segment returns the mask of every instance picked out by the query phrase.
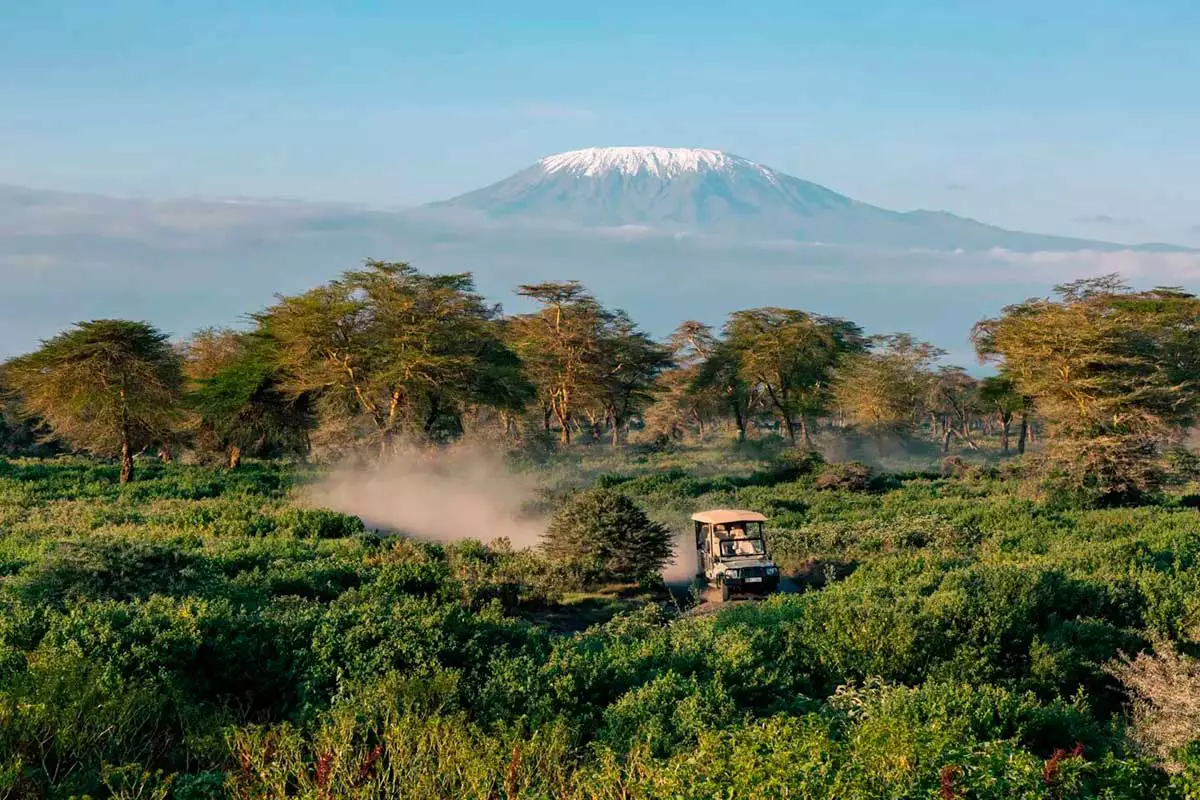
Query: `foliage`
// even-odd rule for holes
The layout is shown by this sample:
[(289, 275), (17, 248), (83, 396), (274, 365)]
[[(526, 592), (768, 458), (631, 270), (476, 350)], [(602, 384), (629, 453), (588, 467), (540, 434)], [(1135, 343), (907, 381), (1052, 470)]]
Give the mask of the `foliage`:
[(1057, 287), (1059, 300), (1036, 299), (1006, 308), (1002, 316), (980, 322), (975, 333), (977, 348), (982, 355), (1001, 361), (1019, 392), (1032, 398), (1038, 413), (1051, 428), (1051, 446), (1048, 453), (1066, 488), (1106, 502), (1134, 500), (1158, 489), (1164, 476), (1158, 457), (1164, 445), (1178, 438), (1200, 409), (1200, 387), (1193, 378), (1200, 363), (1200, 299), (1170, 287), (1134, 293), (1112, 276)]
[(277, 304), (255, 316), (263, 333), (276, 347), (284, 387), (295, 396), (314, 395), (323, 421), (343, 447), (357, 435), (378, 447), (381, 456), (387, 457), (400, 434), (435, 440), (445, 432), (445, 426), (461, 427), (461, 416), (469, 406), (486, 405), (509, 409), (520, 408), (528, 393), (515, 355), (500, 341), (496, 310), (485, 305), (468, 274), (426, 276), (408, 265), (370, 261), (363, 270), (346, 272), (338, 279), (301, 295), (281, 298)]
[(613, 445), (620, 444), (621, 436), (629, 419), (651, 403), (657, 390), (659, 374), (672, 362), (669, 353), (635, 325), (624, 312), (617, 312), (610, 317), (602, 333), (600, 349), (603, 380), (600, 395), (600, 406), (611, 426)]
[(1178, 503), (1099, 510), (1052, 510), (1031, 501), (1016, 482), (980, 470), (959, 479), (918, 473), (875, 477), (871, 492), (819, 488), (821, 459), (787, 448), (779, 463), (711, 445), (636, 458), (604, 451), (557, 455), (539, 474), (574, 480), (604, 470), (608, 492), (584, 493), (611, 511), (584, 514), (585, 523), (607, 518), (680, 520), (697, 508), (727, 505), (764, 509), (772, 555), (807, 590), (702, 615), (680, 615), (672, 605), (562, 594), (568, 576), (537, 552), (470, 541), (438, 546), (368, 534), (354, 518), (291, 503), (292, 487), (312, 470), (254, 461), (235, 471), (150, 462), (136, 485), (114, 485), (115, 467), (81, 459), (0, 461), (0, 769), (23, 796), (298, 797), (655, 797), (768, 796), (926, 798), (947, 791), (970, 797), (1189, 797), (1196, 784), (1194, 745), (1171, 750), (1171, 774), (1142, 745), (1143, 716), (1125, 723), (1121, 687), (1107, 665), (1163, 636), (1183, 652), (1200, 614), (1200, 543), (1192, 510)]
[(657, 574), (672, 554), (670, 534), (666, 527), (653, 521), (623, 493), (609, 489), (594, 489), (574, 496), (562, 507), (548, 526), (545, 536), (545, 548), (549, 557), (569, 565), (587, 584), (602, 580), (640, 580)]
[(1142, 652), (1133, 657), (1124, 656), (1108, 665), (1107, 671), (1121, 681), (1133, 699), (1131, 736), (1150, 754), (1172, 771), (1181, 773), (1185, 768), (1185, 761), (1192, 758), (1186, 751), (1189, 746), (1200, 742), (1200, 664), (1193, 658), (1179, 652), (1171, 641), (1158, 637), (1154, 643), (1154, 652)]
[(9, 362), (5, 370), (5, 383), (18, 397), (26, 413), (41, 418), (57, 438), (100, 456), (121, 456), (121, 483), (132, 478), (133, 453), (168, 437), (178, 421), (178, 399), (182, 383), (179, 358), (167, 344), (167, 337), (145, 323), (116, 320), (85, 321), (45, 342), (39, 350)]
[(685, 431), (694, 426), (698, 430), (699, 438), (703, 439), (707, 430), (726, 412), (732, 412), (739, 421), (739, 434), (744, 437), (744, 424), (745, 414), (741, 403), (729, 401), (729, 388), (718, 386), (718, 371), (713, 365), (714, 353), (718, 344), (709, 327), (695, 321), (687, 321), (680, 325), (668, 341), (674, 366), (659, 376), (659, 398), (646, 412), (647, 425), (673, 439), (680, 439)]
[(834, 403), (850, 424), (871, 431), (911, 432), (919, 425), (928, 401), (934, 379), (932, 366), (944, 352), (905, 333), (870, 338), (870, 351), (852, 354), (843, 359), (836, 372), (833, 388)]
[(1022, 415), (1022, 426), (1017, 451), (1024, 453), (1027, 430), (1027, 416), (1031, 408), (1031, 399), (1017, 390), (1015, 383), (1010, 375), (1003, 374), (987, 377), (980, 381), (978, 389), (978, 402), (982, 408), (995, 414), (1001, 426), (1001, 454), (1008, 454), (1010, 447), (1010, 427), (1014, 414)]
[(605, 309), (577, 282), (549, 282), (522, 286), (518, 293), (537, 302), (542, 308), (537, 312), (511, 318), (507, 323), (509, 340), (522, 360), (526, 376), (536, 388), (547, 433), (552, 419), (558, 424), (560, 441), (568, 444), (580, 417), (588, 417), (593, 431), (609, 425), (614, 444), (619, 443), (627, 421), (652, 401), (658, 375), (671, 362), (667, 351), (642, 332), (624, 312)]
[(577, 282), (549, 283), (521, 286), (519, 294), (537, 301), (543, 308), (536, 313), (515, 317), (508, 321), (509, 340), (522, 359), (527, 377), (537, 388), (539, 402), (543, 408), (548, 431), (551, 416), (559, 423), (561, 442), (570, 442), (572, 424), (579, 410), (593, 400), (602, 378), (600, 340), (607, 313)]
[(278, 366), (278, 353), (274, 342), (264, 336), (241, 334), (230, 331), (205, 330), (195, 335), (185, 348), (184, 371), (190, 382), (185, 404), (198, 418), (198, 430), (195, 441), (198, 446), (207, 445), (224, 453), (229, 467), (239, 467), (244, 450), (259, 456), (305, 454), (307, 433), (312, 424), (309, 394), (292, 395), (284, 390)]
[[(540, 308), (508, 319), (481, 300), (469, 275), (427, 276), (403, 264), (375, 263), (260, 312), (253, 332), (202, 331), (177, 350), (142, 323), (88, 322), (5, 366), (0, 449), (27, 449), (31, 436), (54, 436), (103, 456), (126, 451), (121, 467), (90, 457), (0, 459), (0, 798), (362, 798), (1059, 797), (1200, 798), (1200, 741), (1196, 741), (1196, 631), (1200, 622), (1200, 538), (1195, 525), (1196, 456), (1177, 444), (1195, 412), (1195, 298), (1168, 288), (1134, 294), (1110, 279), (1065, 285), (1058, 300), (1031, 300), (978, 327), (979, 352), (1002, 363), (999, 376), (978, 381), (904, 333), (866, 341), (853, 323), (774, 307), (733, 313), (721, 336), (697, 321), (683, 324), (665, 347), (572, 282), (521, 287)], [(324, 468), (264, 460), (273, 456), (353, 452), (365, 442), (387, 457), (401, 436), (435, 442), (462, 434), (520, 450), (509, 462), (540, 489), (528, 502), (551, 517), (543, 550), (516, 547), (483, 529), (439, 545), (367, 530), (359, 518), (308, 504), (304, 489)], [(767, 514), (769, 551), (796, 590), (756, 603), (691, 609), (695, 597), (665, 587), (659, 574), (694, 510), (749, 507)], [(185, 433), (194, 452), (222, 452), (236, 471), (139, 458), (139, 482), (123, 486), (137, 450), (175, 442)], [(1019, 477), (1041, 464), (1041, 452), (998, 464), (1019, 418), (1018, 446), (1045, 447), (1049, 494), (1033, 495)], [(880, 465), (884, 439), (899, 441), (901, 470)], [(553, 447), (555, 433), (565, 444), (609, 438), (614, 447)], [(736, 427), (733, 447), (710, 432)], [(799, 433), (815, 448), (789, 447)]]
[(35, 417), (31, 418), (23, 414), (18, 401), (3, 385), (3, 366), (0, 364), (0, 455), (51, 455), (58, 448), (42, 422)]
[(807, 443), (809, 433), (805, 417), (823, 411), (829, 399), (833, 369), (843, 355), (860, 351), (865, 344), (858, 325), (842, 320), (814, 315), (796, 310), (770, 307), (734, 312), (724, 327), (728, 346), (736, 358), (739, 376), (746, 383), (760, 388), (767, 402), (776, 412), (790, 439), (795, 442), (798, 423)]
[(930, 411), (937, 416), (942, 433), (942, 454), (948, 454), (951, 436), (956, 437), (963, 441), (972, 449), (978, 449), (978, 445), (972, 440), (971, 423), (978, 409), (978, 382), (960, 367), (942, 366), (937, 369), (930, 384), (927, 405)]

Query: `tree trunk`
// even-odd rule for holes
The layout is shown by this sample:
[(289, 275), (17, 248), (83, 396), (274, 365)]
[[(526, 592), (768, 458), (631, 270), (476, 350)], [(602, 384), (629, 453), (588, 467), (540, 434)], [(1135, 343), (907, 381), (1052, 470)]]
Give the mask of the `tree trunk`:
[(788, 415), (781, 412), (781, 418), (783, 422), (783, 428), (785, 429), (791, 444), (794, 448), (797, 442), (796, 429), (796, 424)]
[(121, 424), (121, 463), (119, 480), (120, 484), (127, 484), (133, 479), (133, 457), (129, 437), (130, 426), (128, 415), (128, 407), (126, 401), (126, 392), (123, 384), (119, 390), (121, 406), (120, 410)]
[(1022, 413), (1020, 421), (1017, 446), (1018, 454), (1023, 455), (1026, 450), (1026, 444), (1028, 437), (1029, 428), (1028, 421), (1028, 414)]
[(163, 447), (159, 449), (157, 454), (161, 463), (166, 464), (172, 463), (173, 457), (170, 449), (166, 447)]
[(745, 442), (747, 433), (747, 424), (741, 408), (735, 403), (733, 408), (737, 430), (737, 440), (740, 442)]
[(1004, 416), (1001, 420), (1001, 438), (1002, 454), (1007, 455), (1010, 450), (1010, 430), (1011, 416)]
[(240, 446), (234, 444), (229, 446), (227, 453), (227, 466), (229, 470), (237, 469), (241, 463), (242, 454)]
[(801, 414), (799, 420), (799, 427), (801, 434), (803, 443), (806, 449), (811, 450), (812, 448), (812, 442), (806, 414)]
[(947, 423), (943, 429), (941, 441), (941, 454), (943, 457), (948, 456), (951, 437), (953, 433), (951, 426)]
[(130, 445), (128, 439), (123, 439), (121, 449), (121, 459), (120, 476), (119, 480), (121, 484), (127, 484), (132, 480), (133, 474), (133, 457)]
[(430, 406), (423, 429), (424, 436), (428, 440), (432, 439), (432, 435), (437, 421), (437, 418), (441, 410), (438, 396), (434, 395), (431, 399)]
[(382, 465), (392, 449), (394, 436), (394, 427), (398, 411), (403, 395), (402, 390), (396, 388), (392, 393), (389, 403), (388, 413), (385, 420), (380, 442), (379, 461)]

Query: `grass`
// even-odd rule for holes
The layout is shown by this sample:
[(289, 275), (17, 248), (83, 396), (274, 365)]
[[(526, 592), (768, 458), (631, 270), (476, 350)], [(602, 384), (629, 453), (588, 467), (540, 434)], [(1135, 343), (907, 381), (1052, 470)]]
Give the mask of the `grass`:
[(133, 485), (118, 487), (115, 466), (78, 458), (0, 461), (0, 797), (331, 798), (436, 797), (520, 798), (882, 797), (1193, 797), (1200, 783), (1195, 744), (1174, 742), (1169, 752), (1141, 749), (1124, 713), (1126, 696), (1110, 664), (1162, 641), (1193, 657), (1200, 618), (1200, 536), (1194, 509), (1175, 496), (1137, 509), (1052, 509), (987, 457), (956, 478), (939, 475), (936, 459), (847, 488), (821, 478), (823, 467), (779, 456), (776, 446), (711, 444), (656, 453), (579, 447), (534, 466), (547, 508), (572, 487), (616, 486), (676, 530), (687, 531), (691, 512), (707, 507), (746, 506), (770, 515), (770, 548), (801, 591), (702, 615), (685, 615), (686, 600), (632, 585), (575, 588), (535, 553), (462, 542), (438, 546), (371, 534), (354, 519), (300, 503), (312, 469), (252, 462), (236, 472), (147, 461)]

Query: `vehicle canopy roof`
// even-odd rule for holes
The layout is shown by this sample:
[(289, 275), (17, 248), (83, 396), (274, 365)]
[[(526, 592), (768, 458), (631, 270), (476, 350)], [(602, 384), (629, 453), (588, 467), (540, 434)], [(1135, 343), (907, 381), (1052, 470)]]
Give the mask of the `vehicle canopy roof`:
[(747, 510), (725, 509), (716, 509), (693, 514), (691, 519), (704, 524), (725, 525), (740, 522), (766, 522), (767, 518), (760, 513)]

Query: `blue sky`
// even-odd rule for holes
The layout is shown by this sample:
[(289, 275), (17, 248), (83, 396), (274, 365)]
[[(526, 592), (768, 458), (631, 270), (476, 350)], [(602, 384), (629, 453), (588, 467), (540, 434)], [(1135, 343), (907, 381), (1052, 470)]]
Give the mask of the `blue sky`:
[(1200, 4), (1192, 0), (893, 1), (573, 4), (541, 2), (414, 4), (409, 2), (221, 0), (187, 4), (145, 0), (24, 0), (0, 11), (0, 182), (116, 194), (285, 196), (404, 205), (446, 197), (494, 181), (549, 153), (592, 145), (651, 144), (724, 148), (862, 199), (894, 208), (944, 208), (1006, 226), (1100, 238), (1200, 243)]

